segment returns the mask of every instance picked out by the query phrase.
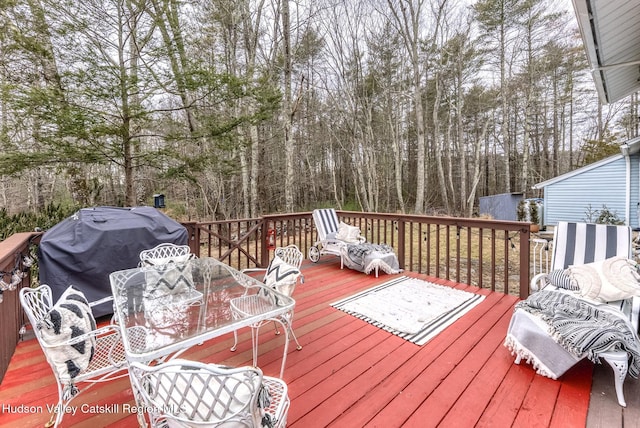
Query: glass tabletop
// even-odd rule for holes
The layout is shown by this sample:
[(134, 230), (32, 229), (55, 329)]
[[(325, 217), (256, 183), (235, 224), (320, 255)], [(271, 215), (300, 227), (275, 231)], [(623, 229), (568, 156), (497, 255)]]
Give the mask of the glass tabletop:
[[(244, 274), (213, 258), (200, 258), (181, 263), (171, 263), (160, 266), (148, 266), (114, 272), (109, 275), (114, 299), (114, 310), (117, 323), (121, 326), (126, 353), (129, 359), (146, 361), (169, 357), (203, 341), (291, 311), (295, 304), (294, 300), (266, 286), (257, 280)], [(232, 302), (238, 302), (238, 297), (251, 296), (255, 306), (249, 311), (232, 310)]]

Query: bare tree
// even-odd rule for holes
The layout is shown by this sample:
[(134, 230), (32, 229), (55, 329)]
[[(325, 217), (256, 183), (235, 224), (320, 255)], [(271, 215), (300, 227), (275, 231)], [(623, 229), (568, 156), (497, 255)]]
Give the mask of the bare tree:
[(386, 0), (390, 12), (393, 25), (401, 36), (411, 65), (413, 84), (412, 90), (415, 115), (416, 143), (416, 155), (415, 198), (414, 212), (419, 213), (424, 212), (425, 174), (426, 140), (426, 127), (424, 117), (424, 110), (423, 89), (421, 60), (419, 47), (424, 31), (422, 16), (425, 0)]

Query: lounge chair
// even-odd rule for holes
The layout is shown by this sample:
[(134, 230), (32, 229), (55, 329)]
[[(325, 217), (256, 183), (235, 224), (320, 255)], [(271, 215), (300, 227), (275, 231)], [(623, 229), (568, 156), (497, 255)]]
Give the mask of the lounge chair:
[(397, 257), (392, 247), (385, 244), (375, 244), (366, 242), (366, 238), (360, 234), (360, 228), (339, 221), (335, 209), (317, 209), (312, 212), (318, 235), (318, 240), (309, 250), (309, 258), (313, 263), (318, 262), (321, 255), (326, 254), (337, 255), (341, 260), (341, 270), (344, 266), (368, 274), (373, 271), (378, 278), (380, 269), (389, 274), (395, 274), (401, 272)]
[(337, 256), (342, 258), (344, 248), (349, 244), (361, 244), (366, 242), (366, 238), (361, 236), (359, 228), (351, 226), (339, 221), (336, 211), (332, 209), (317, 209), (312, 212), (314, 223), (317, 231), (318, 239), (309, 250), (308, 257), (314, 263), (318, 262), (322, 255), (329, 254)]
[[(515, 363), (519, 364), (522, 359), (532, 364), (537, 373), (555, 379), (559, 377), (585, 357), (595, 362), (602, 358), (613, 367), (618, 401), (621, 406), (626, 406), (623, 391), (623, 383), (628, 372), (637, 378), (639, 367), (638, 314), (640, 306), (640, 299), (632, 287), (640, 288), (634, 279), (637, 274), (635, 262), (631, 261), (631, 231), (630, 227), (579, 223), (559, 222), (555, 229), (550, 272), (535, 275), (531, 282), (532, 296), (517, 304), (508, 329), (505, 344), (516, 357)], [(606, 275), (611, 278), (615, 275), (616, 281), (605, 281)], [(610, 288), (614, 288), (615, 293), (606, 295)], [(618, 292), (617, 287), (627, 290)]]

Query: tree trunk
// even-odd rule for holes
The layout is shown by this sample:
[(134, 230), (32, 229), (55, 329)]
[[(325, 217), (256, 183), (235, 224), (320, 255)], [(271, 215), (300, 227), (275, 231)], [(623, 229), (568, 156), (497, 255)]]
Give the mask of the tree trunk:
[(433, 117), (435, 158), (439, 188), (441, 192), (441, 198), (444, 206), (448, 214), (451, 214), (451, 209), (448, 194), (448, 187), (444, 172), (443, 157), (442, 139), (440, 135), (440, 129), (439, 116), (438, 116), (440, 100), (442, 95), (439, 79), (439, 72), (436, 72), (436, 75), (434, 79), (436, 88), (435, 91), (433, 107)]
[(286, 212), (293, 212), (295, 208), (294, 203), (295, 175), (294, 177), (294, 142), (292, 136), (292, 84), (291, 79), (292, 71), (291, 67), (292, 61), (290, 47), (290, 27), (289, 0), (282, 0), (282, 16), (284, 75), (284, 96), (282, 109), (283, 115), (284, 146), (285, 156), (285, 206)]

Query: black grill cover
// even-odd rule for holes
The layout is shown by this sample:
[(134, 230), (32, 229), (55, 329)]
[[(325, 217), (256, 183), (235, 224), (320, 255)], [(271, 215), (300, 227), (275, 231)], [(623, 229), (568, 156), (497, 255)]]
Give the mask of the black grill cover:
[[(40, 283), (47, 284), (52, 288), (54, 303), (69, 285), (74, 285), (84, 293), (90, 303), (112, 294), (108, 275), (114, 271), (137, 267), (141, 250), (152, 248), (161, 243), (188, 244), (188, 233), (184, 226), (152, 207), (117, 208), (113, 207), (96, 207), (82, 209), (44, 233), (41, 240), (38, 251)], [(99, 317), (113, 312), (112, 302), (93, 307), (94, 316)]]

